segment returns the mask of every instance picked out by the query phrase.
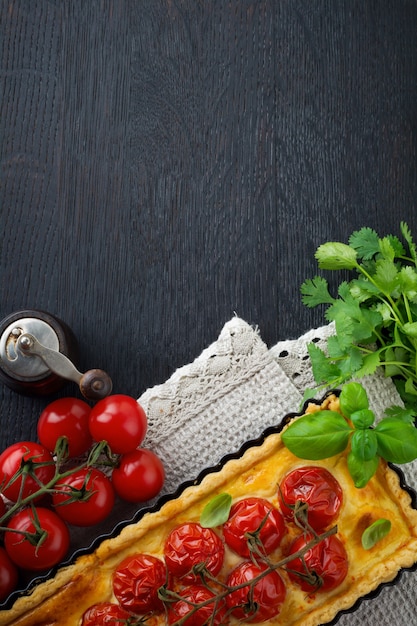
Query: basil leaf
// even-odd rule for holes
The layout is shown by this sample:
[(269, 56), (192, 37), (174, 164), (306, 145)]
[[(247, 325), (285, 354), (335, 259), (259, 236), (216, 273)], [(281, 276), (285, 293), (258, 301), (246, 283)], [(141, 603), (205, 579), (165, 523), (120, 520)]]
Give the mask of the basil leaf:
[(349, 472), (354, 482), (356, 488), (360, 489), (366, 486), (366, 485), (376, 472), (379, 462), (379, 458), (376, 456), (368, 461), (361, 461), (352, 451), (348, 454), (347, 461)]
[(410, 462), (417, 458), (417, 430), (413, 425), (391, 417), (385, 417), (377, 425), (374, 430), (377, 436), (377, 453), (386, 460), (394, 463), (401, 464)]
[(347, 417), (351, 417), (354, 412), (369, 408), (369, 403), (366, 391), (360, 383), (355, 382), (351, 382), (344, 385), (341, 392), (339, 400), (342, 413)]
[(317, 460), (333, 456), (343, 451), (347, 446), (351, 429), (345, 419), (337, 412), (328, 410), (324, 410), (300, 417), (290, 424), (288, 428), (282, 433), (282, 440), (285, 446), (296, 456), (300, 458), (312, 460)]
[(218, 526), (226, 522), (229, 516), (232, 503), (232, 496), (227, 493), (221, 493), (214, 497), (206, 504), (201, 513), (200, 520), (200, 525), (205, 528), (210, 528)]
[(380, 518), (372, 524), (363, 532), (361, 540), (362, 546), (366, 551), (370, 549), (390, 532), (391, 528), (391, 523), (388, 519)]
[(375, 417), (373, 412), (369, 409), (360, 409), (362, 410), (355, 411), (351, 414), (350, 418), (355, 427), (359, 429), (367, 429), (373, 424)]
[(361, 429), (354, 432), (351, 439), (351, 449), (355, 456), (361, 461), (369, 461), (376, 456), (378, 445), (376, 432), (370, 429), (364, 430)]

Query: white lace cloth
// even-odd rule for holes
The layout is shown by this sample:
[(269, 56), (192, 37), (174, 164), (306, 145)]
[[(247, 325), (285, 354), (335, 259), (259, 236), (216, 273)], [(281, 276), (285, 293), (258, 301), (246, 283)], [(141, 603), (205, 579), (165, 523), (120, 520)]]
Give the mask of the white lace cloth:
[[(258, 332), (237, 316), (226, 323), (217, 340), (206, 349), (194, 362), (179, 369), (163, 384), (147, 390), (138, 400), (148, 414), (149, 425), (145, 445), (151, 447), (164, 459), (167, 470), (165, 492), (173, 492), (181, 482), (195, 478), (204, 468), (216, 465), (225, 454), (236, 452), (245, 441), (257, 438), (269, 426), (278, 424), (285, 415), (299, 410), (305, 388), (314, 385), (306, 347), (308, 342), (315, 341), (321, 346), (334, 329), (331, 325), (310, 331), (296, 340), (283, 341), (268, 349)], [(356, 612), (340, 616), (339, 626), (413, 626), (417, 625), (417, 589), (415, 573), (406, 572), (395, 587), (386, 587), (376, 599), (363, 602)], [(367, 390), (372, 408), (379, 415), (389, 405), (402, 403), (391, 381), (378, 374), (361, 381)], [(417, 487), (417, 464), (413, 463), (403, 468), (409, 486)]]

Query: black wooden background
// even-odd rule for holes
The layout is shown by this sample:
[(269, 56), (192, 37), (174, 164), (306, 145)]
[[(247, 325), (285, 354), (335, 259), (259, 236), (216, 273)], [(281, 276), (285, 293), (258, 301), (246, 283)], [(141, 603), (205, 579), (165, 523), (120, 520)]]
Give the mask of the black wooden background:
[[(417, 2), (413, 0), (210, 0), (1, 0), (1, 318), (23, 308), (43, 309), (65, 320), (77, 336), (81, 351), (80, 370), (101, 367), (111, 374), (115, 391), (139, 396), (146, 388), (165, 381), (174, 370), (196, 358), (235, 313), (258, 327), (268, 346), (324, 323), (323, 310), (308, 310), (301, 302), (299, 290), (304, 279), (317, 273), (314, 251), (324, 240), (347, 240), (351, 232), (367, 224), (382, 234), (399, 234), (399, 221), (406, 220), (417, 238)], [(78, 393), (73, 384), (48, 399), (24, 397), (1, 386), (1, 448), (19, 439), (35, 437), (38, 412), (55, 396)]]

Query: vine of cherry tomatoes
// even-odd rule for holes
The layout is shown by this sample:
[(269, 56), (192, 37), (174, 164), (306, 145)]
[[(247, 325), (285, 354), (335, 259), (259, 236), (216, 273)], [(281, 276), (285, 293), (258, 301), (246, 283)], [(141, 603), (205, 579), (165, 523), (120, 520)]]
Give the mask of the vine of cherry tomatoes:
[[(147, 616), (165, 613), (167, 625), (203, 626), (209, 624), (216, 626), (228, 624), (231, 617), (245, 623), (258, 623), (272, 619), (280, 613), (287, 596), (289, 584), (293, 583), (309, 596), (336, 588), (342, 583), (348, 573), (348, 557), (342, 539), (335, 535), (337, 528), (330, 526), (337, 520), (343, 501), (343, 494), (339, 483), (326, 469), (318, 466), (305, 466), (285, 475), (277, 489), (277, 505), (262, 496), (247, 496), (233, 503), (224, 522), (209, 528), (196, 521), (185, 521), (172, 528), (165, 537), (162, 556), (140, 553), (127, 556), (115, 568), (112, 578), (112, 585), (115, 601), (96, 604), (86, 610), (82, 618), (82, 626), (90, 626), (107, 623), (106, 619), (113, 624), (139, 626)], [(230, 567), (225, 559), (227, 549), (233, 556)], [(320, 530), (314, 530), (309, 520)]]
[(147, 431), (147, 418), (143, 409), (133, 397), (116, 393), (101, 400), (91, 408), (84, 400), (69, 397), (55, 400), (42, 411), (37, 424), (38, 441), (20, 441), (6, 448), (0, 455), (0, 528), (1, 536), (0, 555), (0, 602), (5, 600), (18, 584), (19, 570), (40, 571), (47, 570), (61, 562), (68, 553), (70, 542), (69, 526), (92, 526), (98, 524), (110, 515), (117, 497), (130, 502), (139, 503), (152, 499), (161, 491), (165, 477), (164, 464), (152, 450), (141, 447)]

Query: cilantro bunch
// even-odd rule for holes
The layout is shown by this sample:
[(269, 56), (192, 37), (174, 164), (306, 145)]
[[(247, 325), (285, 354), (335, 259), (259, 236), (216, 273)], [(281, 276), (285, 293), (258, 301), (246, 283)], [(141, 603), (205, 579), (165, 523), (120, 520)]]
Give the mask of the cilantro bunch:
[(315, 254), (320, 270), (347, 270), (355, 273), (353, 279), (340, 282), (336, 298), (330, 293), (328, 281), (320, 275), (306, 281), (301, 285), (302, 301), (307, 307), (326, 305), (325, 317), (330, 322), (335, 322), (335, 334), (327, 339), (326, 353), (313, 343), (308, 346), (314, 377), (317, 383), (336, 387), (353, 377), (358, 378), (374, 373), (379, 366), (383, 368), (387, 377), (392, 377), (400, 395), (406, 405), (417, 411), (417, 250), (409, 228), (405, 222), (400, 223), (402, 239), (391, 234), (381, 238), (372, 228), (364, 227), (352, 233), (347, 244), (339, 242), (328, 242), (319, 246)]

